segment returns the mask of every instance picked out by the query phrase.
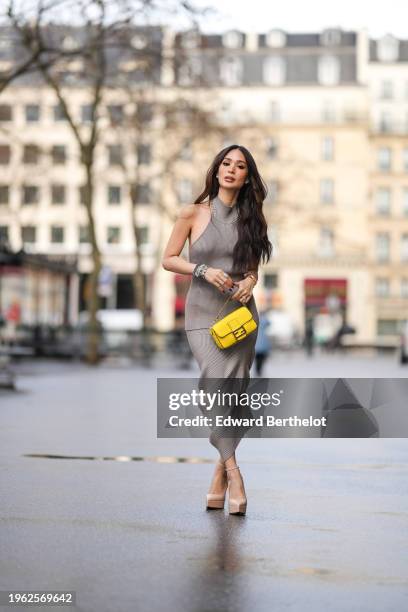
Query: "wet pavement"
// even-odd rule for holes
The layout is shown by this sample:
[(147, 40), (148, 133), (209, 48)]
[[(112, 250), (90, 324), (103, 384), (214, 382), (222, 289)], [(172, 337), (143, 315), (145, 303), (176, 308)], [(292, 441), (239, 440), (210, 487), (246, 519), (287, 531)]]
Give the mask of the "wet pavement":
[[(246, 485), (248, 504), (246, 517), (229, 516), (226, 511), (205, 512), (205, 496), (212, 474), (215, 451), (205, 439), (156, 439), (156, 376), (196, 376), (196, 370), (154, 372), (120, 364), (107, 364), (94, 370), (84, 365), (46, 363), (19, 365), (18, 393), (0, 392), (1, 514), (0, 590), (76, 590), (78, 610), (89, 612), (137, 612), (179, 610), (184, 612), (268, 610), (314, 611), (378, 611), (407, 609), (408, 599), (408, 442), (403, 439), (244, 439), (237, 450)], [(360, 371), (394, 372), (393, 377), (407, 373), (392, 360), (385, 357), (375, 361), (356, 359)], [(274, 376), (278, 363), (290, 378), (308, 364), (290, 355), (291, 368), (283, 356), (270, 361), (263, 375)], [(358, 366), (334, 359), (315, 363), (319, 376), (351, 375), (344, 369)]]

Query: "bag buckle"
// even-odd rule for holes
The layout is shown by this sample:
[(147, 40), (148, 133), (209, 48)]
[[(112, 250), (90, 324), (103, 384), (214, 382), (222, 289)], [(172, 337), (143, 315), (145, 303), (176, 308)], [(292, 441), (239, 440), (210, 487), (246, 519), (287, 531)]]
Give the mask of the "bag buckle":
[(236, 339), (238, 339), (244, 335), (245, 335), (245, 330), (243, 326), (242, 326), (233, 331), (233, 333)]

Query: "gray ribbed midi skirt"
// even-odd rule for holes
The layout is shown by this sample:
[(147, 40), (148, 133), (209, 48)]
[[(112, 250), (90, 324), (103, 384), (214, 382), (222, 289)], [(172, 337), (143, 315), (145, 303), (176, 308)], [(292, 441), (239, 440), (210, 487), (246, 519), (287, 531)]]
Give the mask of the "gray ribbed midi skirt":
[[(226, 349), (219, 349), (215, 344), (208, 329), (186, 331), (187, 339), (194, 357), (198, 363), (200, 370), (199, 388), (212, 394), (218, 391), (222, 393), (244, 393), (247, 389), (250, 379), (250, 369), (255, 356), (255, 345), (257, 334), (257, 329), (245, 339)], [(222, 428), (212, 427), (209, 441), (218, 450), (223, 461), (232, 456), (247, 429), (235, 426), (231, 428)], [(240, 417), (244, 418), (252, 416), (248, 408), (237, 405), (220, 407), (214, 406), (211, 416), (215, 417), (218, 413), (224, 416)], [(208, 417), (208, 412), (204, 413)]]

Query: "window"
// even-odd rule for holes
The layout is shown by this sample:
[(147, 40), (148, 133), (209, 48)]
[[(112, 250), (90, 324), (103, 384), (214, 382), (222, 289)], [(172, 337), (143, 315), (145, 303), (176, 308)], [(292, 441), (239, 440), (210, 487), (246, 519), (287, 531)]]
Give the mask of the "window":
[(150, 188), (149, 184), (145, 183), (145, 184), (140, 183), (136, 186), (135, 193), (135, 202), (140, 203), (150, 203)]
[(403, 211), (402, 211), (404, 216), (408, 217), (408, 187), (405, 187), (403, 190), (403, 195), (402, 193), (403, 199)]
[(109, 165), (112, 166), (117, 165), (121, 166), (123, 162), (122, 150), (122, 146), (119, 144), (115, 145), (108, 145), (108, 153)]
[(390, 214), (391, 194), (391, 190), (387, 187), (379, 187), (376, 193), (376, 210), (377, 214), (387, 216)]
[(81, 122), (84, 123), (88, 123), (92, 122), (93, 118), (93, 105), (87, 104), (83, 104), (85, 105), (81, 105)]
[(399, 42), (392, 34), (387, 34), (380, 39), (377, 43), (377, 51), (378, 57), (380, 61), (389, 62), (396, 61), (398, 57), (399, 49)]
[(79, 41), (74, 38), (74, 37), (70, 35), (66, 35), (62, 40), (62, 48), (68, 51), (71, 51), (79, 48)]
[(40, 153), (39, 148), (37, 145), (29, 144), (31, 145), (26, 145), (24, 146), (23, 157), (23, 163), (28, 164), (38, 164), (39, 162)]
[(34, 226), (29, 225), (25, 226), (22, 226), (21, 231), (21, 238), (23, 243), (26, 244), (34, 244), (36, 241), (36, 227)]
[(279, 122), (281, 117), (280, 114), (280, 107), (278, 102), (274, 100), (270, 102), (270, 121), (273, 122)]
[(79, 189), (79, 201), (81, 205), (85, 205), (86, 187), (87, 186), (80, 186)]
[(7, 185), (0, 185), (0, 205), (3, 204), (8, 204), (9, 202), (9, 186)]
[(51, 186), (51, 200), (52, 204), (65, 204), (66, 200), (66, 189), (64, 185), (58, 184), (54, 184), (52, 185)]
[(378, 150), (378, 169), (386, 171), (390, 170), (391, 166), (391, 149), (388, 147), (380, 147)]
[(137, 120), (141, 123), (149, 123), (153, 118), (153, 106), (151, 103), (143, 102), (144, 103), (139, 103), (137, 107)]
[(118, 124), (122, 122), (124, 114), (123, 113), (123, 106), (121, 105), (108, 105), (108, 107), (107, 108), (111, 124)]
[(79, 227), (79, 243), (83, 244), (85, 243), (90, 243), (89, 226), (87, 225), (82, 225), (80, 226)]
[(172, 114), (172, 120), (180, 125), (189, 123), (189, 122), (193, 121), (194, 115), (194, 110), (191, 106), (187, 100), (180, 100), (176, 108)]
[(402, 278), (401, 280), (400, 293), (402, 298), (408, 298), (408, 278)]
[(191, 142), (187, 141), (185, 141), (181, 150), (180, 151), (180, 159), (184, 161), (191, 161), (193, 158), (193, 151)]
[(237, 86), (242, 84), (243, 71), (242, 63), (240, 58), (234, 57), (229, 57), (225, 58), (222, 58), (220, 62), (220, 76), (222, 83), (228, 86)]
[(224, 46), (228, 48), (237, 48), (242, 47), (243, 43), (243, 35), (239, 32), (235, 30), (230, 30), (232, 31), (225, 32), (222, 37), (222, 41)]
[(9, 154), (11, 153), (9, 145), (0, 145), (0, 164), (5, 165), (9, 164), (11, 155)]
[(268, 182), (267, 187), (268, 188), (267, 201), (271, 203), (276, 203), (278, 196), (279, 185), (277, 180), (273, 179)]
[(149, 144), (146, 144), (142, 143), (138, 145), (137, 146), (137, 156), (138, 164), (149, 164), (151, 160), (151, 148)]
[(139, 50), (145, 48), (148, 42), (147, 37), (142, 34), (136, 34), (132, 36), (131, 41), (131, 46), (136, 49)]
[(56, 225), (52, 225), (54, 226), (51, 226), (51, 243), (58, 244), (60, 244), (64, 242), (64, 230), (63, 226)]
[(408, 233), (404, 233), (401, 237), (401, 261), (404, 262), (408, 262)]
[(323, 122), (328, 123), (333, 123), (335, 120), (335, 109), (334, 102), (331, 100), (327, 100), (323, 102), (322, 113), (322, 118)]
[(266, 43), (268, 47), (276, 48), (285, 46), (286, 40), (286, 35), (282, 30), (274, 29), (267, 32), (266, 37)]
[(178, 196), (181, 203), (187, 203), (192, 201), (193, 193), (193, 189), (192, 182), (187, 179), (183, 179), (178, 181), (177, 188)]
[(323, 227), (320, 229), (319, 246), (319, 255), (325, 257), (329, 257), (334, 255), (334, 235), (333, 230), (327, 227)]
[(285, 82), (286, 72), (286, 65), (283, 57), (277, 56), (270, 56), (265, 59), (263, 66), (263, 79), (266, 84), (271, 85), (280, 85)]
[(147, 244), (149, 240), (149, 227), (147, 226), (139, 226), (141, 227), (137, 227), (137, 229), (139, 245)]
[(402, 152), (403, 162), (403, 168), (404, 172), (408, 173), (408, 147), (405, 147)]
[(390, 290), (390, 286), (389, 279), (387, 278), (376, 278), (375, 285), (375, 293), (377, 297), (389, 297)]
[(383, 133), (388, 133), (392, 131), (392, 115), (390, 111), (381, 111), (379, 122), (379, 131)]
[(66, 149), (65, 145), (54, 145), (52, 148), (51, 154), (52, 158), (52, 162), (54, 165), (65, 164), (66, 162)]
[(273, 246), (273, 250), (275, 257), (279, 255), (279, 230), (277, 226), (275, 225), (269, 225), (267, 229), (268, 240), (269, 239)]
[(276, 289), (278, 286), (278, 278), (277, 274), (271, 273), (265, 273), (263, 279), (263, 285), (265, 289)]
[(12, 121), (12, 108), (10, 105), (6, 104), (0, 104), (0, 122), (7, 122)]
[(320, 41), (323, 46), (333, 46), (341, 44), (341, 31), (337, 29), (331, 29), (329, 28), (322, 31), (320, 35)]
[(400, 325), (398, 320), (394, 319), (377, 319), (377, 335), (381, 336), (386, 335), (397, 335), (399, 332), (399, 327)]
[(121, 202), (121, 187), (116, 185), (109, 185), (108, 188), (108, 203), (111, 204), (120, 204)]
[(266, 139), (266, 152), (269, 159), (276, 159), (277, 157), (278, 147), (278, 143), (276, 138), (272, 137)]
[(198, 31), (194, 30), (189, 30), (191, 31), (184, 32), (181, 36), (181, 46), (184, 48), (197, 48), (200, 42), (200, 36)]
[(323, 56), (318, 59), (318, 80), (320, 84), (325, 85), (335, 85), (339, 83), (340, 75), (340, 66), (339, 59), (334, 56)]
[(196, 84), (199, 80), (201, 75), (202, 70), (202, 66), (201, 59), (197, 57), (190, 57), (185, 60), (183, 64), (179, 67), (178, 72), (178, 81), (179, 85), (184, 86), (188, 86)]
[(334, 141), (332, 136), (324, 136), (321, 142), (321, 152), (322, 160), (328, 161), (332, 161), (333, 160), (334, 152)]
[(334, 201), (334, 183), (333, 179), (329, 178), (323, 178), (320, 182), (320, 202), (324, 204), (332, 204)]
[(119, 244), (120, 240), (120, 227), (114, 226), (108, 226), (107, 231), (107, 243), (110, 244)]
[(65, 121), (66, 119), (65, 113), (62, 105), (60, 104), (55, 104), (53, 108), (54, 121), (58, 122), (61, 121)]
[(389, 79), (381, 81), (380, 88), (380, 97), (384, 99), (392, 99), (393, 95), (393, 82)]
[(30, 185), (23, 185), (22, 189), (23, 193), (23, 204), (33, 204), (38, 203), (39, 199), (39, 188), (38, 186)]
[(40, 109), (39, 105), (35, 105), (31, 104), (25, 106), (25, 119), (27, 123), (34, 122), (38, 122), (40, 118)]
[(2, 225), (0, 225), (0, 244), (4, 244), (3, 243), (7, 244), (9, 241), (9, 230), (8, 226)]
[(375, 245), (376, 255), (376, 259), (378, 263), (384, 262), (388, 262), (390, 255), (390, 238), (388, 233), (381, 232), (377, 234), (375, 239), (376, 241)]

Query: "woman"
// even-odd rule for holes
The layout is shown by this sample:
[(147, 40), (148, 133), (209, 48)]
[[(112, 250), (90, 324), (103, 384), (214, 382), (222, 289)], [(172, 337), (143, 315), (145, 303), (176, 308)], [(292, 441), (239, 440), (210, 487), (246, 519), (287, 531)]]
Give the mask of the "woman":
[[(184, 207), (180, 212), (163, 255), (162, 264), (167, 271), (184, 274), (193, 274), (185, 305), (185, 328), (189, 345), (201, 371), (200, 385), (209, 388), (208, 379), (221, 379), (226, 384), (229, 378), (242, 380), (241, 393), (246, 388), (254, 358), (257, 330), (227, 349), (218, 349), (208, 330), (230, 294), (231, 299), (227, 302), (220, 316), (224, 316), (238, 307), (237, 301), (248, 307), (257, 323), (259, 319), (255, 301), (252, 293), (258, 278), (258, 266), (261, 261), (269, 261), (273, 249), (267, 235), (267, 224), (262, 211), (262, 205), (267, 193), (265, 185), (259, 174), (254, 158), (246, 148), (240, 145), (230, 145), (217, 154), (207, 173), (205, 188), (193, 204)], [(245, 514), (247, 503), (243, 479), (236, 461), (235, 450), (244, 433), (238, 427), (231, 437), (225, 437), (216, 430), (212, 430), (210, 441), (218, 450), (220, 455), (207, 496), (207, 509), (224, 507), (226, 489), (229, 493), (229, 510), (231, 514)], [(188, 236), (190, 240), (189, 249), (189, 262), (180, 256)], [(233, 406), (231, 414), (236, 414), (237, 406)]]

